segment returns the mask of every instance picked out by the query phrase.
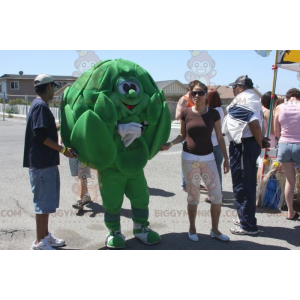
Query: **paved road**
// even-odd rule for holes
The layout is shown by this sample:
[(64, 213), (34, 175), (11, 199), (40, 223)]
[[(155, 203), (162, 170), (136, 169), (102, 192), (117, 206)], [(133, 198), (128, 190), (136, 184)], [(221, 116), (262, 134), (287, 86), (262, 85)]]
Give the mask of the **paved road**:
[[(188, 220), (186, 213), (186, 194), (181, 190), (180, 167), (180, 158), (181, 146), (177, 145), (167, 152), (160, 153), (146, 166), (145, 171), (151, 196), (150, 209), (150, 220), (152, 228), (161, 234), (162, 240), (160, 244), (150, 247), (142, 244), (133, 237), (131, 216), (129, 200), (125, 198), (121, 218), (123, 233), (127, 237), (126, 249), (255, 249), (299, 249), (300, 243), (300, 222), (292, 222), (285, 219), (285, 212), (270, 212), (258, 208), (257, 216), (260, 232), (257, 237), (231, 235), (229, 228), (233, 227), (232, 219), (236, 217), (233, 198), (230, 175), (225, 175), (223, 180), (224, 198), (220, 224), (220, 230), (231, 237), (231, 242), (225, 243), (212, 239), (209, 235), (210, 225), (209, 204), (204, 202), (204, 194), (198, 209), (197, 227), (199, 234), (199, 242), (195, 243), (187, 240)], [(28, 170), (22, 167), (24, 135), (25, 127), (24, 122), (4, 121), (0, 120), (0, 163), (1, 167), (0, 180), (1, 185), (0, 208), (0, 249), (29, 249), (35, 237), (35, 225), (34, 212), (28, 174)], [(61, 157), (60, 173), (61, 177), (61, 203), (58, 212), (50, 216), (50, 228), (57, 236), (66, 240), (67, 245), (64, 249), (105, 249), (104, 242), (107, 231), (103, 222), (103, 209), (100, 196), (95, 196), (95, 202), (87, 207), (83, 213), (78, 214), (76, 210), (71, 207), (74, 201), (76, 186), (76, 180), (70, 176), (68, 162), (65, 157)], [(90, 180), (91, 190), (97, 190), (96, 173), (94, 178)], [(179, 128), (172, 128), (171, 138), (177, 136)]]

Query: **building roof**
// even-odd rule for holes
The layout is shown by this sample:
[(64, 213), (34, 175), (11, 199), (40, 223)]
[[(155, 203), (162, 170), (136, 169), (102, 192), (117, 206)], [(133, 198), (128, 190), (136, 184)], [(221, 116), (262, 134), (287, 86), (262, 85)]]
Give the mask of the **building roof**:
[(156, 81), (156, 83), (159, 89), (163, 89), (168, 86), (176, 82), (182, 85), (183, 85), (180, 81), (176, 80), (167, 80), (165, 81)]
[(164, 94), (167, 96), (176, 96), (178, 97), (184, 95), (186, 92), (186, 86), (179, 81), (177, 80), (169, 80), (167, 81), (157, 81), (156, 83), (159, 89), (160, 89), (164, 90)]
[(221, 99), (232, 98), (234, 98), (233, 89), (228, 86), (222, 86), (218, 85), (217, 87), (216, 85), (216, 90), (217, 90), (219, 94)]
[[(19, 79), (33, 80), (35, 79), (37, 75), (28, 75), (10, 74), (5, 74), (0, 77), (0, 81), (2, 79), (16, 79), (21, 80)], [(52, 75), (51, 75), (54, 79), (55, 80), (75, 80), (73, 81), (77, 80), (77, 77), (71, 76)]]
[(71, 87), (72, 85), (73, 84), (69, 83), (65, 85), (64, 85), (57, 90), (54, 95), (54, 96), (61, 95), (67, 87)]
[[(221, 99), (234, 98), (233, 89), (231, 87), (227, 86), (225, 86), (217, 85), (215, 88), (219, 93)], [(253, 89), (261, 99), (262, 95), (256, 88)]]

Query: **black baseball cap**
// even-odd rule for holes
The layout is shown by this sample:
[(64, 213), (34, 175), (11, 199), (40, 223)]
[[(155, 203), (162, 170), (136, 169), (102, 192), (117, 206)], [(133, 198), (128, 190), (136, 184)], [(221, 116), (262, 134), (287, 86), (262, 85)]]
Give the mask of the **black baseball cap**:
[(230, 83), (229, 86), (234, 86), (239, 85), (244, 86), (248, 88), (253, 88), (253, 83), (251, 79), (246, 75), (241, 75), (243, 76), (239, 76), (234, 83)]

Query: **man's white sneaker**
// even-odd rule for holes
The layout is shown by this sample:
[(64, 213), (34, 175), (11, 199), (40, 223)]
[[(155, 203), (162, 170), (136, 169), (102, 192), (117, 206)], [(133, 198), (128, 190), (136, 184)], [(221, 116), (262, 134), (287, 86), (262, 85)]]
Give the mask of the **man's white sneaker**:
[(53, 247), (60, 247), (65, 245), (65, 241), (63, 239), (59, 239), (55, 237), (52, 233), (49, 232), (47, 236), (44, 238), (49, 245)]
[(258, 234), (258, 231), (247, 231), (243, 229), (242, 228), (237, 226), (237, 227), (233, 229), (232, 227), (230, 230), (232, 234), (241, 235), (254, 235)]
[(210, 235), (211, 237), (216, 238), (224, 242), (226, 242), (230, 241), (230, 239), (227, 235), (223, 234), (219, 235), (215, 234), (211, 229)]
[(39, 244), (35, 244), (35, 242), (33, 242), (31, 249), (32, 250), (55, 250), (55, 249), (51, 247), (45, 239), (42, 239)]
[(241, 225), (240, 220), (237, 218), (238, 219), (234, 219), (233, 222), (234, 225), (239, 226)]

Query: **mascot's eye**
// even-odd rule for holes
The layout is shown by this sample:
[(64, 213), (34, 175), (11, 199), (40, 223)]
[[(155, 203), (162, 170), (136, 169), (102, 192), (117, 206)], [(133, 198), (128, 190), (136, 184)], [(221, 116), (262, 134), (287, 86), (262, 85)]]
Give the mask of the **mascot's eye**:
[(136, 92), (137, 88), (135, 84), (134, 84), (130, 84), (130, 89), (135, 90)]
[(130, 86), (126, 83), (122, 85), (123, 91), (126, 93), (128, 93), (130, 89)]
[(135, 82), (130, 81), (126, 82), (123, 81), (119, 86), (119, 90), (121, 93), (122, 94), (126, 94), (131, 90), (137, 91), (136, 92), (136, 94), (139, 94), (140, 90), (140, 89), (139, 85)]
[(91, 63), (91, 67), (93, 67), (95, 64), (96, 63)]
[(204, 63), (204, 64), (205, 69), (208, 65), (208, 63)]
[(199, 63), (195, 63), (195, 67), (198, 68), (199, 67)]
[(82, 67), (86, 67), (86, 63), (84, 63), (83, 62)]

